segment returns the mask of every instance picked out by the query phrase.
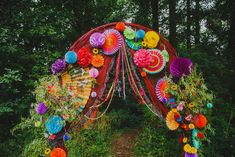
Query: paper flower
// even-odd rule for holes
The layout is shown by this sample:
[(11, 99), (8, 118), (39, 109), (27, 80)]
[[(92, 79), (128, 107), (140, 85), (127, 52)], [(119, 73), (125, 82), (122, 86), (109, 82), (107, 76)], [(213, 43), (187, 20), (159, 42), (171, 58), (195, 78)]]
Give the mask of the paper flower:
[(164, 59), (167, 63), (169, 60), (169, 55), (167, 51), (166, 50), (162, 50), (161, 52), (164, 57)]
[(102, 66), (103, 66), (104, 62), (104, 59), (102, 55), (97, 55), (93, 56), (91, 63), (93, 66), (98, 68)]
[(50, 156), (51, 157), (66, 157), (67, 156), (65, 150), (61, 148), (54, 148), (51, 153)]
[(77, 55), (76, 52), (70, 51), (68, 51), (65, 55), (65, 61), (70, 64), (72, 64), (76, 63), (77, 59)]
[(71, 139), (71, 138), (66, 132), (63, 136), (63, 141), (67, 141)]
[(47, 107), (45, 103), (40, 102), (40, 104), (39, 102), (36, 108), (36, 112), (41, 115), (46, 113), (47, 109)]
[(95, 68), (91, 68), (89, 71), (89, 73), (90, 77), (94, 78), (98, 77), (99, 73), (99, 71)]
[(149, 51), (145, 49), (142, 49), (138, 50), (136, 53), (135, 51), (134, 58), (134, 62), (137, 66), (142, 68), (145, 67), (149, 66), (152, 60), (152, 59), (151, 55)]
[(186, 102), (182, 101), (178, 104), (177, 109), (178, 111), (182, 111), (185, 104), (185, 103)]
[(190, 74), (191, 73), (193, 69), (193, 65), (192, 61), (187, 58), (178, 58), (176, 59), (171, 63), (170, 68), (170, 72), (173, 77), (179, 78), (183, 76), (183, 75), (187, 75), (186, 76)]
[(150, 48), (155, 48), (157, 46), (160, 39), (159, 35), (154, 31), (148, 31), (145, 35), (144, 40), (147, 44), (147, 47)]
[(175, 130), (179, 127), (179, 123), (176, 121), (174, 117), (175, 113), (173, 110), (170, 110), (167, 114), (166, 119), (166, 123), (167, 127), (171, 130)]
[(50, 148), (46, 148), (44, 152), (47, 156), (48, 155), (51, 153), (51, 149)]
[(182, 140), (183, 143), (186, 143), (188, 140), (187, 136), (186, 138), (185, 136)]
[(92, 54), (90, 52), (89, 48), (86, 48), (85, 47), (81, 48), (80, 50), (78, 50), (77, 54), (78, 58), (78, 62), (77, 60), (78, 65), (79, 65), (83, 68), (84, 68), (90, 65), (92, 58)]
[(141, 29), (136, 32), (136, 37), (139, 39), (143, 39), (144, 38), (146, 33), (145, 32), (145, 31)]
[(204, 136), (204, 134), (199, 132), (198, 133), (197, 137), (200, 139), (202, 139)]
[(125, 30), (125, 23), (123, 22), (118, 22), (115, 27), (117, 30), (121, 32)]
[(102, 53), (104, 53), (106, 55), (112, 55), (116, 53), (120, 47), (122, 42), (122, 37), (121, 35), (117, 30), (113, 29), (109, 29), (107, 30), (103, 33), (105, 37), (105, 42), (103, 46), (102, 47), (102, 51), (103, 49)]
[(195, 128), (192, 132), (192, 140), (193, 146), (197, 149), (199, 149), (201, 144), (200, 145), (200, 140), (198, 138), (198, 132)]
[(141, 74), (142, 77), (146, 77), (147, 75), (147, 73), (142, 71)]
[(47, 131), (51, 134), (55, 134), (61, 131), (63, 127), (63, 121), (61, 117), (59, 116), (51, 116), (51, 117), (47, 119), (46, 124), (45, 123)]
[(191, 121), (192, 117), (192, 115), (190, 114), (186, 116), (185, 119), (187, 121)]
[(92, 49), (93, 54), (98, 54), (99, 53), (99, 49), (95, 48)]
[(191, 130), (195, 128), (194, 124), (190, 123), (189, 125), (189, 129), (191, 129)]
[(143, 47), (142, 44), (142, 43), (141, 39), (136, 39), (136, 38), (133, 40), (129, 40), (127, 39), (125, 40), (128, 46), (129, 47), (134, 50), (138, 50)]
[(52, 74), (56, 74), (62, 72), (63, 72), (66, 67), (66, 63), (65, 60), (61, 59), (58, 59), (52, 64), (51, 69)]
[(177, 90), (177, 85), (172, 85), (171, 88), (173, 90)]
[(199, 128), (204, 128), (206, 126), (207, 122), (207, 120), (205, 116), (201, 114), (198, 114), (193, 117), (193, 121), (196, 127)]
[(127, 27), (124, 31), (124, 35), (127, 39), (131, 40), (135, 38), (136, 34), (134, 30), (129, 27)]
[(105, 41), (105, 37), (102, 33), (96, 32), (94, 33), (90, 36), (90, 37), (89, 41), (92, 47), (97, 47), (98, 48), (102, 47)]
[(167, 81), (163, 78), (162, 78), (160, 79), (159, 79), (156, 85), (155, 90), (157, 96), (160, 101), (164, 103), (168, 102), (170, 98), (170, 94), (166, 92), (169, 86), (168, 85)]
[(36, 121), (34, 125), (36, 126), (34, 127), (40, 127), (41, 126), (41, 122), (40, 121)]

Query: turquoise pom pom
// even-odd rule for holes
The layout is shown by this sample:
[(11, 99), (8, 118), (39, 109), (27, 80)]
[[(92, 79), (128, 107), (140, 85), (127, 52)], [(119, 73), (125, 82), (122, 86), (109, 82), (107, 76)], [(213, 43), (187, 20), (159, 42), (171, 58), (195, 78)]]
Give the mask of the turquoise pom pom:
[(212, 103), (207, 103), (207, 108), (210, 109), (214, 106), (213, 105)]
[(139, 39), (143, 39), (145, 35), (145, 31), (141, 29), (136, 32), (136, 37)]
[(61, 117), (59, 116), (51, 116), (51, 117), (47, 119), (46, 124), (45, 123), (47, 131), (51, 134), (55, 134), (61, 131), (63, 127), (63, 121)]
[(68, 51), (65, 55), (65, 61), (70, 64), (73, 64), (77, 62), (77, 56), (76, 52), (70, 51)]

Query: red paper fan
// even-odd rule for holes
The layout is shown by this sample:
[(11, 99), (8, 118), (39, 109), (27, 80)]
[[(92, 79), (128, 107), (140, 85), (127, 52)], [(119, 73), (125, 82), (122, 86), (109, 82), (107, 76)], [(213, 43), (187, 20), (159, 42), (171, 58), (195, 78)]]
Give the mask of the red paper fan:
[(106, 55), (111, 55), (117, 52), (119, 48), (121, 45), (122, 41), (122, 37), (121, 35), (117, 30), (113, 29), (108, 29), (110, 30), (106, 30), (104, 33), (105, 38), (105, 42), (103, 46), (102, 45), (103, 53)]
[(151, 53), (152, 58), (152, 62), (151, 62), (150, 66), (143, 68), (144, 71), (150, 74), (154, 74), (158, 73), (163, 70), (163, 67), (164, 69), (166, 63), (164, 59), (164, 56), (162, 55), (160, 50), (156, 49), (152, 49), (148, 51), (152, 52)]

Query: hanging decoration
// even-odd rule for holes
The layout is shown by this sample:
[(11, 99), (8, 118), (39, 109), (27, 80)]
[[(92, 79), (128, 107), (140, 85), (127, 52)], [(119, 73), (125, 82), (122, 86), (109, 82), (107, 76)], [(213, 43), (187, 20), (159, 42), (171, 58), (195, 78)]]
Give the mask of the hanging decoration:
[[(194, 66), (191, 60), (187, 58), (178, 58), (173, 47), (169, 44), (167, 40), (154, 31), (150, 29), (137, 24), (118, 22), (98, 27), (90, 31), (77, 40), (70, 48), (68, 52), (62, 57), (54, 62), (51, 67), (51, 75), (42, 79), (36, 93), (40, 93), (40, 96), (36, 96), (37, 103), (35, 105), (35, 127), (42, 128), (46, 133), (46, 137), (52, 147), (45, 149), (45, 155), (52, 157), (67, 157), (69, 153), (66, 149), (64, 143), (70, 142), (71, 132), (89, 124), (94, 120), (98, 119), (103, 116), (110, 106), (116, 89), (125, 99), (126, 93), (126, 85), (125, 81), (128, 80), (130, 87), (133, 91), (133, 94), (139, 102), (143, 104), (154, 114), (166, 122), (166, 126), (171, 130), (177, 130), (180, 134), (182, 146), (185, 157), (197, 157), (203, 144), (203, 140), (207, 138), (205, 132), (210, 126), (207, 116), (213, 105), (211, 102), (213, 97), (206, 87), (203, 81), (202, 75), (198, 74), (196, 66)], [(100, 106), (105, 106), (106, 108), (103, 113), (97, 115)]]

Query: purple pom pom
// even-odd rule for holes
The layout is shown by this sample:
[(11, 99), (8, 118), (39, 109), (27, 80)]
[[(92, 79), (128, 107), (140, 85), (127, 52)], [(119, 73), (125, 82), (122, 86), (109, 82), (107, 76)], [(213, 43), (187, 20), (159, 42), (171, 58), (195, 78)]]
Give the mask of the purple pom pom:
[(46, 113), (47, 109), (47, 107), (44, 103), (40, 102), (40, 104), (39, 102), (36, 108), (36, 112), (41, 115), (45, 113)]
[(61, 59), (58, 59), (52, 64), (51, 69), (52, 74), (56, 74), (60, 72), (63, 72), (66, 66), (66, 64), (65, 60)]
[(92, 47), (97, 47), (98, 48), (102, 47), (105, 42), (105, 36), (103, 34), (96, 32), (97, 33), (93, 33), (90, 37), (89, 41)]
[(197, 153), (193, 153), (193, 154), (185, 152), (185, 157), (198, 157)]
[(192, 72), (193, 68), (193, 64), (191, 60), (187, 58), (178, 58), (176, 59), (171, 63), (170, 68), (170, 72), (173, 77), (179, 78), (183, 76), (184, 75), (188, 75)]

